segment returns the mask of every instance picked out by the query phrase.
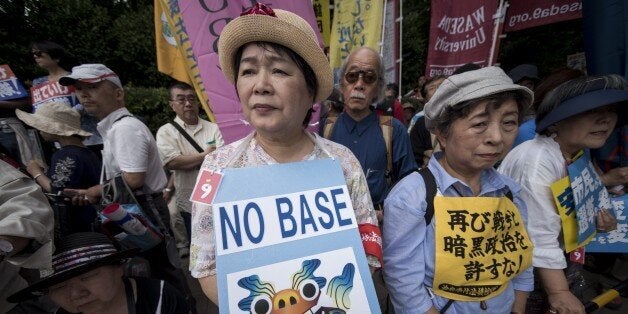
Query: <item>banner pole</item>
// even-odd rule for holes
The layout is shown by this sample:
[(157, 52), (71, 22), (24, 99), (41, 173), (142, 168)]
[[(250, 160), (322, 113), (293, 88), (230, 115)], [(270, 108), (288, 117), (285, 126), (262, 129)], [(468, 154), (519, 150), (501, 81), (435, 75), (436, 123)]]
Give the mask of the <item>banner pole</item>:
[(403, 87), (402, 80), (402, 76), (403, 54), (402, 49), (403, 37), (403, 0), (399, 0), (399, 16), (398, 20), (399, 26), (399, 36), (398, 57), (399, 55), (398, 61), (399, 65), (398, 69), (398, 79), (399, 85), (398, 95), (402, 96), (402, 85)]
[(508, 6), (508, 3), (504, 4), (504, 0), (500, 0), (500, 3), (497, 11), (493, 17), (495, 26), (494, 28), (491, 48), (489, 58), (487, 65), (491, 66), (496, 63), (497, 58), (499, 50), (500, 38), (501, 32), (503, 28), (503, 19), (505, 15), (505, 11)]
[(378, 43), (379, 48), (379, 52), (380, 56), (383, 56), (383, 44), (384, 40), (385, 30), (386, 25), (385, 20), (387, 8), (386, 3), (387, 5), (388, 0), (385, 0), (384, 2), (381, 19), (382, 21), (382, 26), (380, 35), (380, 39)]

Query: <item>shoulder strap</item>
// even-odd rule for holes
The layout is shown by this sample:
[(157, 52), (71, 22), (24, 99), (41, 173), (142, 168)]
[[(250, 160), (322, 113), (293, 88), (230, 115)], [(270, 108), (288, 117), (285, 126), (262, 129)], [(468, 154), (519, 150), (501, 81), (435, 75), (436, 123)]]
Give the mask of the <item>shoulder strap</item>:
[(169, 123), (173, 125), (184, 137), (199, 153), (203, 153), (203, 149), (198, 144), (177, 122), (173, 121), (169, 121)]
[(333, 129), (337, 120), (337, 117), (335, 116), (330, 116), (326, 118), (324, 127), (323, 132), (323, 137), (327, 139), (330, 139), (332, 134)]
[(123, 115), (119, 117), (115, 120), (114, 120), (112, 124), (119, 121), (124, 118), (129, 117), (133, 117), (133, 115)]
[(435, 178), (431, 172), (426, 166), (417, 171), (422, 177), (425, 183), (427, 208), (424, 217), (427, 225), (429, 225), (433, 217), (434, 213), (434, 198), (437, 192), (437, 188)]
[(379, 116), (380, 126), (382, 130), (383, 135), (386, 147), (387, 155), (387, 173), (386, 175), (390, 185), (392, 181), (392, 166), (393, 162), (392, 153), (392, 146), (393, 130), (392, 121), (393, 117), (382, 115), (384, 116)]

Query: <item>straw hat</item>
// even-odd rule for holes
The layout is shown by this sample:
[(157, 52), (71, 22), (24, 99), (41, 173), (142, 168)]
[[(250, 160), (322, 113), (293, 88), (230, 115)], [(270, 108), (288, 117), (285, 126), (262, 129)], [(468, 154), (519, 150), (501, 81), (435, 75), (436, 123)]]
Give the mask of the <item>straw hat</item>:
[(121, 251), (117, 249), (109, 238), (104, 234), (92, 232), (82, 232), (71, 234), (61, 239), (52, 258), (53, 273), (52, 274), (13, 294), (6, 299), (12, 303), (16, 303), (31, 298), (42, 295), (44, 290), (54, 285), (65, 281), (85, 273), (102, 266), (117, 264), (125, 259), (130, 257), (139, 252), (138, 248)]
[(80, 135), (78, 136), (88, 137), (93, 134), (85, 131), (80, 128), (80, 114), (65, 103), (57, 102), (50, 102), (42, 105), (35, 113), (31, 114), (18, 109), (15, 111), (18, 118), (28, 125), (34, 128), (47, 133), (56, 135), (65, 136)]
[(328, 60), (319, 45), (316, 34), (308, 22), (299, 16), (291, 12), (278, 9), (273, 10), (262, 4), (257, 3), (253, 8), (245, 12), (239, 17), (228, 23), (222, 31), (219, 39), (218, 50), (221, 68), (225, 76), (231, 83), (235, 84), (235, 76), (234, 60), (237, 50), (242, 46), (251, 42), (269, 42), (279, 44), (292, 50), (304, 59), (315, 73), (318, 84), (318, 90), (314, 100), (316, 102), (325, 100), (330, 94), (333, 88), (333, 75)]

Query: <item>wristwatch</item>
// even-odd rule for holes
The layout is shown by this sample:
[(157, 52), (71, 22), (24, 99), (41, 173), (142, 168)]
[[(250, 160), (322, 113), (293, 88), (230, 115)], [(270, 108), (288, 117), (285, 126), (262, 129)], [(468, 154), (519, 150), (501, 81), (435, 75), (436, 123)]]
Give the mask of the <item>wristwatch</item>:
[(3, 261), (14, 249), (12, 243), (7, 240), (3, 239), (0, 239), (0, 261)]

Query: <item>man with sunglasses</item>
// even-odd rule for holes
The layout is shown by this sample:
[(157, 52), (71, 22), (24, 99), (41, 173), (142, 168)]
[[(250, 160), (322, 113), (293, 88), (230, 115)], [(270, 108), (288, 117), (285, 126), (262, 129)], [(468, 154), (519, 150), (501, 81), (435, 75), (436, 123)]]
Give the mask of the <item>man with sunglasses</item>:
[[(217, 125), (209, 121), (199, 118), (199, 112), (200, 102), (196, 95), (195, 91), (188, 83), (176, 82), (169, 87), (169, 104), (176, 115), (175, 120), (160, 127), (156, 135), (156, 141), (162, 163), (169, 170), (175, 170), (174, 185), (177, 196), (175, 200), (177, 210), (183, 218), (187, 232), (188, 240), (190, 239), (191, 225), (191, 203), (189, 199), (195, 184), (198, 170), (206, 155), (225, 143)], [(170, 189), (164, 189), (164, 195), (172, 195)], [(177, 218), (176, 213), (171, 213), (171, 218)], [(181, 245), (177, 243), (178, 249), (182, 249)]]
[[(362, 47), (356, 49), (349, 55), (341, 69), (341, 80), (340, 85), (345, 105), (344, 111), (338, 118), (330, 134), (330, 139), (349, 148), (359, 160), (366, 176), (373, 203), (381, 223), (383, 217), (382, 206), (391, 184), (417, 169), (413, 156), (408, 135), (405, 127), (399, 120), (384, 116), (378, 117), (373, 109), (373, 105), (383, 98), (385, 86), (383, 65), (379, 54), (370, 48)], [(387, 144), (387, 135), (392, 143)], [(387, 147), (390, 146), (390, 152)]]

